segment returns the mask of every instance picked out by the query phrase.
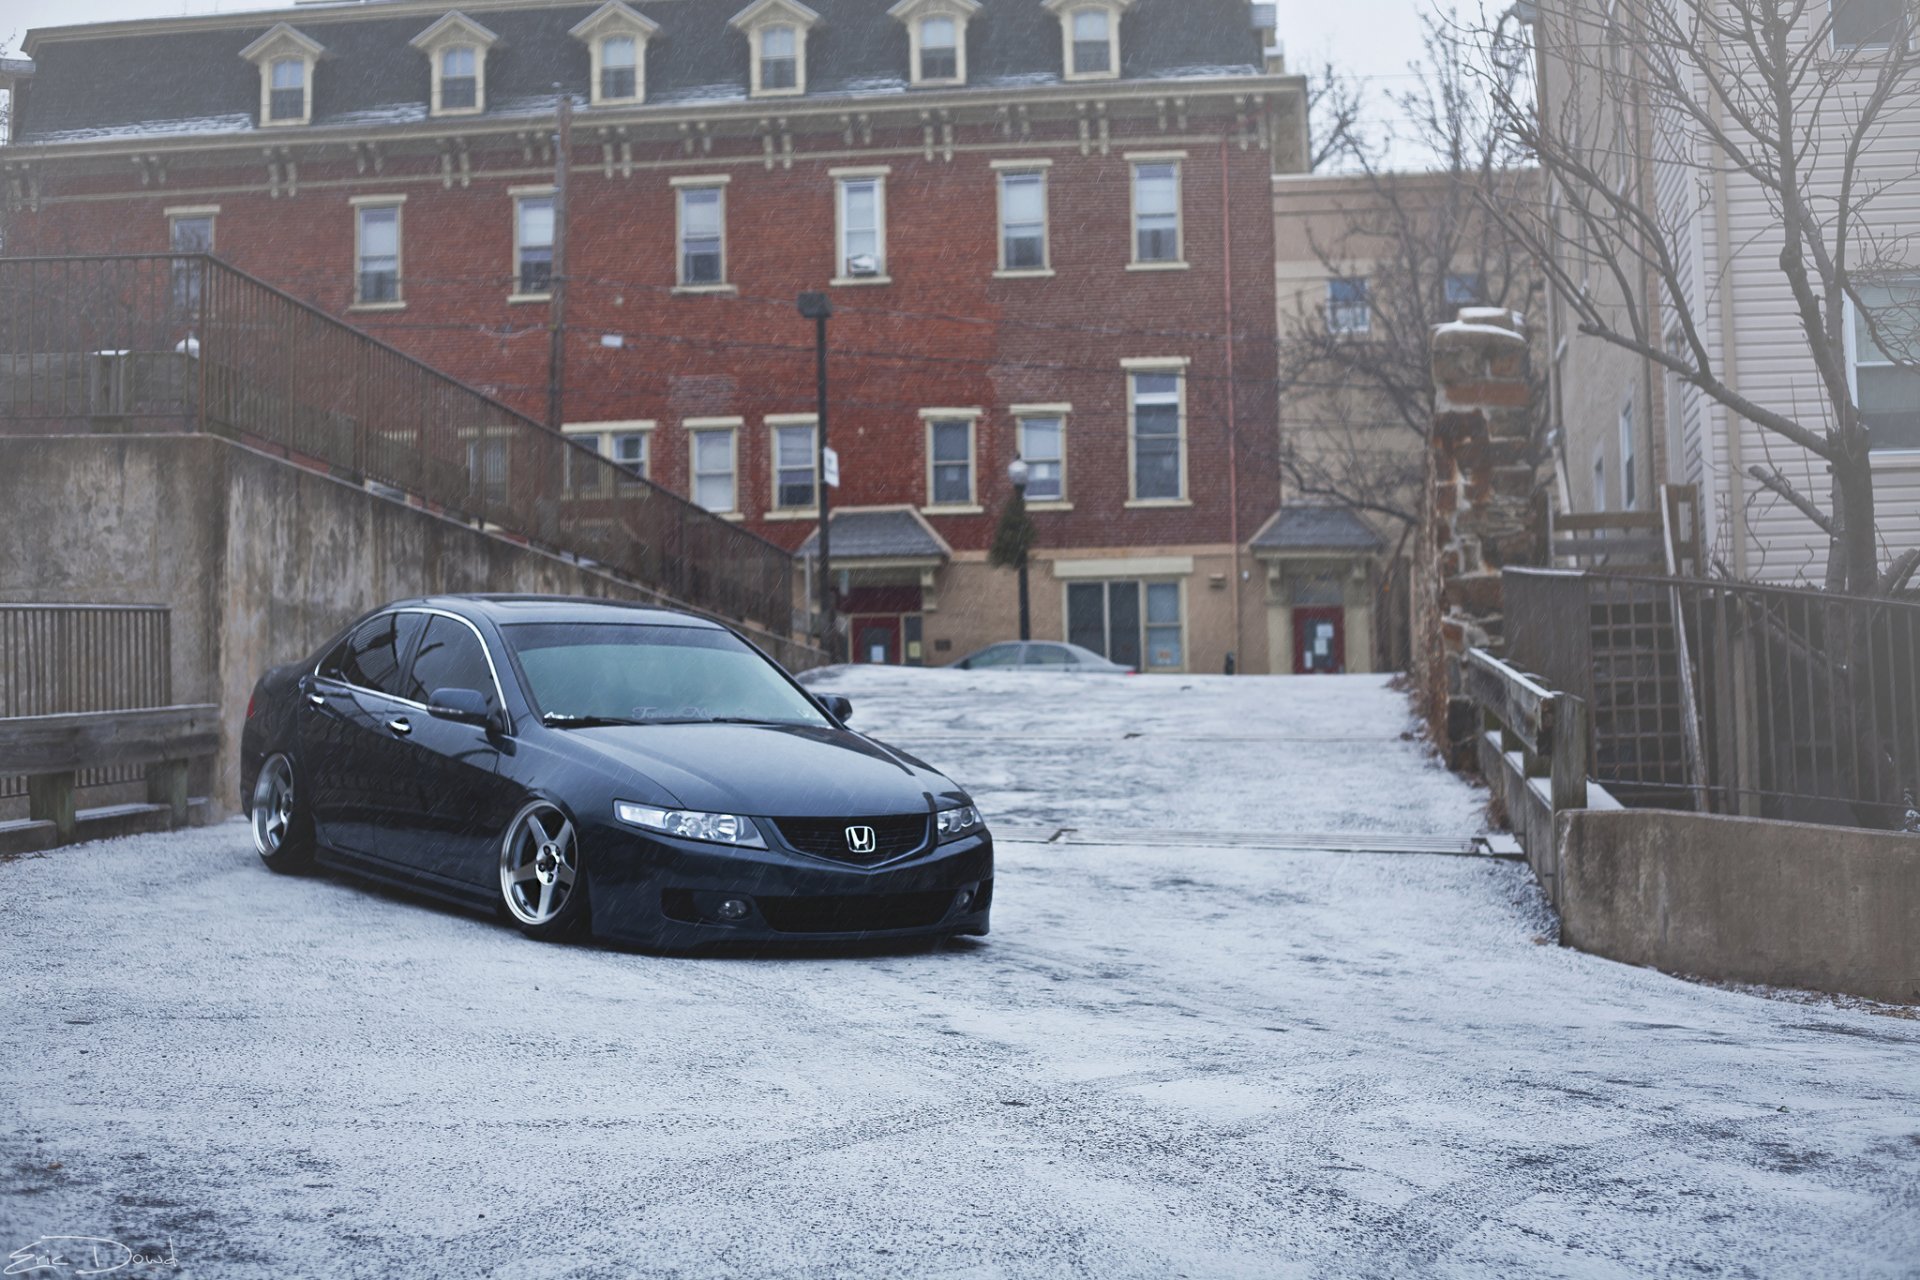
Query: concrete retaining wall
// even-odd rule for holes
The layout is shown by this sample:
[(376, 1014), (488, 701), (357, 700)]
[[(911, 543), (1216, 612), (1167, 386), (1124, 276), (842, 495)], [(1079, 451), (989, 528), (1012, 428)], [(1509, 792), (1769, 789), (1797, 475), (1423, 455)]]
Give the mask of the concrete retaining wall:
[(1564, 943), (1615, 960), (1708, 978), (1838, 992), (1894, 1002), (1920, 1003), (1920, 836), (1739, 818), (1641, 810), (1565, 813), (1558, 820), (1559, 902)]
[[(36, 602), (150, 603), (172, 605), (174, 692), (176, 702), (216, 702), (225, 709), (227, 742), (206, 792), (224, 813), (235, 805), (239, 724), (253, 683), (266, 667), (304, 656), (354, 616), (389, 600), (437, 592), (538, 592), (639, 600), (660, 599), (632, 584), (212, 436), (183, 435), (0, 438), (0, 599)], [(819, 664), (818, 651), (748, 630), (755, 640), (795, 671)]]

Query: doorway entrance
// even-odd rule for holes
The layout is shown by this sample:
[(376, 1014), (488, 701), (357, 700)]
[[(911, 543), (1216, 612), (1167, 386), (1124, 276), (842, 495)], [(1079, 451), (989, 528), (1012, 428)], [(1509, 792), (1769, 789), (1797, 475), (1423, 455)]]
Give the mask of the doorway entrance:
[(1345, 670), (1345, 609), (1333, 607), (1294, 608), (1294, 674), (1343, 674)]

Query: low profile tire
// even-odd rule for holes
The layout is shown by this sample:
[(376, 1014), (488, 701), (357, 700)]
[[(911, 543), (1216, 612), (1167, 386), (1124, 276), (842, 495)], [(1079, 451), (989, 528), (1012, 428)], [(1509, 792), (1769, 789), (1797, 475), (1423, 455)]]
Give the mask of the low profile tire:
[(587, 885), (575, 828), (570, 819), (550, 802), (534, 801), (522, 809), (509, 826), (501, 845), (499, 879), (502, 902), (508, 915), (528, 937), (543, 941), (561, 940), (579, 933), (589, 917)]
[(254, 789), (250, 811), (250, 823), (257, 852), (268, 869), (287, 874), (300, 874), (313, 868), (314, 838), (310, 813), (301, 801), (291, 760), (284, 754), (274, 754), (263, 764)]

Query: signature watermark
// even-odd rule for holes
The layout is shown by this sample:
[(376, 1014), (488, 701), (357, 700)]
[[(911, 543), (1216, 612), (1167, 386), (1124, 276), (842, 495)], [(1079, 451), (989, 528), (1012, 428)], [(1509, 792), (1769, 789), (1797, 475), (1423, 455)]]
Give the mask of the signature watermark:
[(110, 1238), (75, 1236), (50, 1236), (40, 1238), (8, 1255), (9, 1263), (0, 1274), (8, 1277), (42, 1275), (100, 1276), (142, 1268), (177, 1268), (181, 1266), (169, 1236), (164, 1252), (137, 1250)]

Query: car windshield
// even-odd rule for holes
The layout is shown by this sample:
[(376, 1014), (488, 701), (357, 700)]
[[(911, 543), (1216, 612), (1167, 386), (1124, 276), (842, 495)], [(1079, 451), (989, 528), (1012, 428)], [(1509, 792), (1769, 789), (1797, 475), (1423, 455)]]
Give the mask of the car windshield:
[(827, 726), (824, 716), (767, 661), (731, 633), (703, 628), (638, 624), (511, 624), (502, 629), (518, 658), (536, 704), (546, 722), (554, 726), (632, 723), (743, 722)]

